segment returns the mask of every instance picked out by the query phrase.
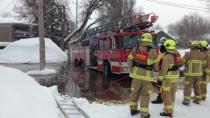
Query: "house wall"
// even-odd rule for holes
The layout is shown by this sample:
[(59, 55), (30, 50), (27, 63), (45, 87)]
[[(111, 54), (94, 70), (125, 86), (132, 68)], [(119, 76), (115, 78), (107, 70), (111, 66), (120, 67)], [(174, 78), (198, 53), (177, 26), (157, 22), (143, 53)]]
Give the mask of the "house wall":
[(8, 23), (4, 24), (5, 23), (1, 24), (0, 25), (0, 42), (12, 42), (20, 39), (33, 37), (36, 36), (37, 36), (35, 30), (36, 30), (35, 27), (36, 25), (25, 24), (13, 23)]
[(11, 30), (11, 26), (9, 25), (0, 25), (0, 42), (10, 42), (12, 41), (11, 37), (12, 38)]

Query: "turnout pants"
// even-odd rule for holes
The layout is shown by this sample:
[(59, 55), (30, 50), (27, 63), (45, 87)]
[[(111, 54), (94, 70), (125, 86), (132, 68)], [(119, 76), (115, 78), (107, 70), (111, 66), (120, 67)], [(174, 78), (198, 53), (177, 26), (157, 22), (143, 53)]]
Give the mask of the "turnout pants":
[(148, 108), (150, 100), (150, 96), (153, 90), (152, 83), (149, 81), (140, 80), (136, 79), (133, 79), (132, 81), (131, 88), (131, 92), (130, 105), (130, 109), (133, 110), (137, 110), (138, 108), (138, 101), (140, 98), (140, 113), (143, 115), (147, 115), (149, 113), (149, 109)]
[(163, 110), (167, 113), (173, 113), (175, 100), (175, 96), (177, 88), (178, 79), (174, 80), (176, 79), (172, 80), (174, 79), (167, 79), (165, 77), (162, 83), (162, 96), (164, 104), (164, 108)]
[(202, 100), (205, 100), (206, 98), (207, 90), (207, 86), (209, 79), (209, 75), (208, 77), (206, 73), (204, 73), (204, 74), (201, 81), (201, 94)]
[(186, 103), (190, 103), (191, 99), (191, 91), (192, 89), (191, 90), (192, 86), (194, 90), (194, 100), (198, 102), (201, 102), (201, 90), (200, 85), (201, 77), (185, 77), (184, 88), (184, 102)]

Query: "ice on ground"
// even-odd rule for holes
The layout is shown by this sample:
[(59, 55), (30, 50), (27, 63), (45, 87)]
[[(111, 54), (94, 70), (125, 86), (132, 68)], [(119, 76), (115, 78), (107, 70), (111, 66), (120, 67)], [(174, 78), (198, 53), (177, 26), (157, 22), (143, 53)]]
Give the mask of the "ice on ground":
[(0, 73), (1, 77), (0, 82), (0, 95), (1, 93), (0, 102), (0, 118), (64, 118), (60, 111), (57, 107), (57, 104), (53, 95), (52, 94), (51, 89), (48, 88), (40, 85), (33, 78), (22, 72), (18, 70), (1, 66), (0, 67)]
[[(30, 38), (28, 39), (22, 39), (14, 42), (10, 44), (4, 49), (0, 51), (0, 63), (38, 63), (40, 62), (39, 49), (39, 38)], [(46, 55), (45, 55), (47, 64), (48, 63), (53, 63), (64, 62), (67, 60), (67, 56), (66, 53), (61, 50), (51, 39), (45, 38), (45, 49)]]
[(56, 72), (56, 70), (54, 69), (50, 69), (46, 68), (42, 70), (34, 70), (26, 72), (26, 74), (31, 75), (44, 75), (55, 74)]

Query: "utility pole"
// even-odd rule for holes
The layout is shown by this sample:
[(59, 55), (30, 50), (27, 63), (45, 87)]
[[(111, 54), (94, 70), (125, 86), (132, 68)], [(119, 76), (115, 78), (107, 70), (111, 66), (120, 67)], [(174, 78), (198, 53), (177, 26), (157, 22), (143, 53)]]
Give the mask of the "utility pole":
[(44, 19), (43, 4), (43, 0), (39, 0), (38, 3), (38, 23), (39, 27), (38, 25), (39, 29), (39, 38), (40, 50), (39, 48), (40, 56), (40, 70), (43, 70), (44, 69), (46, 65), (45, 56), (45, 47), (44, 32)]
[(78, 26), (78, 0), (76, 0), (76, 29)]

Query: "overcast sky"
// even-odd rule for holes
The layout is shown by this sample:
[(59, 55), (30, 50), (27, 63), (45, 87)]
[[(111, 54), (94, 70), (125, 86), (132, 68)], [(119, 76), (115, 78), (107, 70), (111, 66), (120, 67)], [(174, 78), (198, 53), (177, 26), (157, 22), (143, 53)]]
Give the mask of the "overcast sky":
[[(158, 24), (164, 27), (171, 23), (173, 23), (179, 20), (185, 15), (187, 15), (191, 13), (196, 12), (199, 14), (200, 14), (205, 17), (208, 17), (208, 13), (210, 16), (210, 11), (209, 13), (204, 11), (181, 8), (167, 5), (160, 4), (153, 1), (163, 1), (168, 2), (175, 3), (179, 4), (184, 5), (206, 8), (206, 6), (205, 2), (201, 2), (200, 0), (149, 0), (151, 1), (145, 0), (135, 0), (137, 1), (136, 8), (139, 9), (141, 8), (147, 13), (153, 12), (159, 16), (157, 23)], [(14, 5), (19, 3), (21, 1), (19, 0), (0, 0), (0, 14), (3, 12), (10, 12)], [(75, 1), (77, 0), (69, 0), (72, 1), (70, 6), (74, 6), (72, 8), (72, 14), (75, 15)], [(84, 0), (80, 0), (78, 1), (82, 1)], [(94, 16), (93, 16), (91, 17), (96, 17)]]
[[(184, 15), (188, 15), (188, 14), (196, 12), (197, 13), (205, 17), (208, 17), (208, 14), (210, 15), (210, 11), (209, 12), (205, 12), (202, 8), (202, 11), (198, 9), (196, 10), (188, 9), (177, 7), (166, 5), (165, 5), (158, 3), (146, 0), (137, 0), (136, 8), (137, 7), (142, 7), (144, 12), (148, 13), (152, 12), (156, 13), (159, 17), (157, 24), (159, 24), (164, 27), (171, 23), (173, 23), (181, 19)], [(159, 1), (163, 1), (180, 4), (183, 5), (194, 6), (199, 7), (206, 8), (206, 3), (198, 0), (157, 0)]]

